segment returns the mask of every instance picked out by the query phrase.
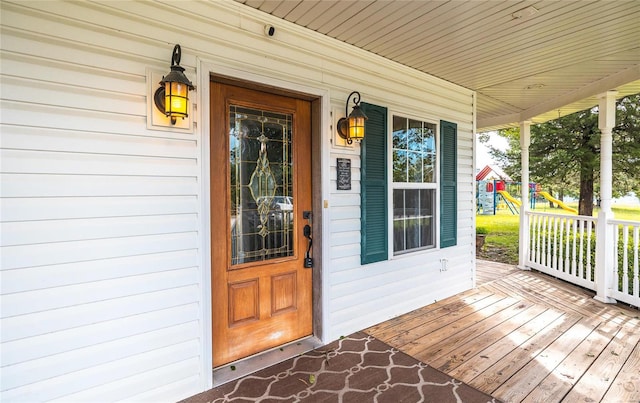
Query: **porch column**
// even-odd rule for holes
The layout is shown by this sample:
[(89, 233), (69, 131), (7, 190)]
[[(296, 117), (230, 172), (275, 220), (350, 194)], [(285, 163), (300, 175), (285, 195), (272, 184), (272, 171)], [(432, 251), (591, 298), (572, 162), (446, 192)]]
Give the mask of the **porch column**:
[(617, 302), (609, 296), (613, 281), (614, 269), (614, 251), (611, 246), (614, 240), (614, 228), (606, 222), (614, 217), (611, 209), (612, 197), (612, 130), (615, 125), (616, 109), (616, 97), (617, 91), (608, 91), (599, 95), (599, 128), (601, 132), (600, 173), (600, 189), (601, 203), (596, 232), (596, 255), (595, 278), (597, 295), (593, 298), (606, 303), (612, 303)]
[(520, 126), (521, 164), (521, 200), (519, 226), (519, 268), (523, 270), (528, 270), (526, 263), (528, 259), (529, 247), (529, 217), (526, 213), (530, 210), (529, 201), (529, 157), (530, 135), (530, 129), (531, 121), (521, 121)]

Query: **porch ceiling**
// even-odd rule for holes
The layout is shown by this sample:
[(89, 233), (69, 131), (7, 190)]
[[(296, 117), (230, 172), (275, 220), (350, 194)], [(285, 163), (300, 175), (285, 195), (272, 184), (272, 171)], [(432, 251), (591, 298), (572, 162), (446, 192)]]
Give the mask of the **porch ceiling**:
[(495, 1), (319, 0), (235, 0), (246, 5), (467, 88), (477, 92), (477, 130), (483, 131), (515, 125), (523, 119), (538, 123), (597, 105), (596, 94), (615, 88), (621, 96), (640, 92), (640, 0), (599, 1)]

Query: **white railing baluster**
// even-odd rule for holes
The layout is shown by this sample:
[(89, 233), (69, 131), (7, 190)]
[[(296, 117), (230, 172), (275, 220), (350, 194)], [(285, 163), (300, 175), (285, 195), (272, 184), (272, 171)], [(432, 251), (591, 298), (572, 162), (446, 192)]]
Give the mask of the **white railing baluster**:
[[(629, 263), (628, 258), (628, 243), (629, 241), (628, 232), (629, 227), (626, 225), (622, 225), (623, 237), (622, 246), (623, 244), (622, 263), (622, 292), (628, 293), (629, 289), (628, 267)], [(619, 226), (617, 224), (615, 227), (617, 231)]]
[(564, 261), (563, 257), (564, 245), (564, 227), (563, 218), (558, 217), (558, 225), (559, 229), (558, 242), (558, 257), (557, 270), (564, 273)]
[(540, 221), (540, 217), (531, 217), (535, 220), (531, 223), (533, 232), (536, 235), (531, 238), (532, 245), (532, 249), (533, 248), (531, 256), (531, 260), (537, 262), (539, 258), (539, 243)]
[(554, 224), (554, 269), (557, 271), (561, 271), (562, 261), (562, 225), (560, 217), (555, 217)]
[(584, 271), (585, 267), (584, 262), (584, 237), (586, 221), (582, 220), (580, 220), (580, 233), (579, 266), (579, 276), (582, 280), (586, 278)]
[(613, 244), (614, 250), (614, 272), (615, 274), (613, 280), (613, 288), (619, 292), (622, 288), (622, 284), (620, 284), (620, 277), (618, 274), (621, 269), (620, 265), (619, 248), (619, 231), (617, 230), (617, 226), (614, 225), (614, 240)]
[(612, 292), (611, 298), (621, 301), (640, 308), (640, 290), (638, 268), (639, 264), (640, 244), (640, 222), (634, 221), (617, 220), (608, 220), (608, 225), (613, 226), (614, 230), (613, 255), (615, 259), (614, 266), (614, 285)]
[(547, 250), (549, 234), (549, 217), (545, 215), (543, 224), (544, 234), (542, 240), (543, 241), (542, 248), (542, 259), (541, 264), (545, 266), (548, 266), (548, 262), (550, 261), (550, 255)]
[(577, 270), (576, 255), (577, 251), (576, 247), (577, 247), (576, 241), (577, 235), (577, 227), (578, 219), (573, 219), (572, 224), (573, 222), (572, 229), (572, 241), (571, 274), (574, 276), (578, 275), (577, 274)]
[(639, 264), (640, 242), (640, 226), (635, 226), (634, 229), (633, 241), (634, 245), (633, 249), (634, 251), (634, 265), (633, 270), (634, 274), (633, 281), (633, 295), (635, 298), (640, 300), (640, 277), (639, 270), (640, 262)]
[(563, 270), (567, 273), (571, 274), (570, 265), (570, 219), (565, 217), (565, 228), (564, 232), (565, 236), (565, 242), (564, 248), (565, 246), (564, 261)]
[(594, 281), (592, 274), (592, 267), (591, 260), (592, 262), (591, 254), (592, 256), (591, 249), (591, 240), (593, 229), (593, 227), (590, 222), (587, 221), (586, 224), (588, 225), (587, 232), (586, 252), (587, 258), (587, 264), (586, 268), (587, 272), (586, 274), (586, 278), (588, 282)]
[(536, 248), (535, 247), (535, 222), (537, 217), (533, 216), (534, 217), (530, 217), (529, 224), (529, 241), (527, 257), (528, 261), (530, 261), (534, 260), (534, 256)]
[(557, 217), (553, 217), (553, 245), (552, 258), (551, 267), (556, 270), (557, 270), (558, 266), (557, 261), (558, 263), (558, 250), (557, 239), (558, 221)]
[(549, 254), (550, 258), (547, 264), (552, 268), (555, 269), (555, 258), (556, 254), (555, 245), (555, 236), (556, 234), (554, 230), (555, 228), (556, 220), (555, 222), (555, 217), (551, 217), (550, 220), (550, 225), (549, 248)]
[(537, 236), (536, 257), (535, 262), (537, 263), (541, 263), (541, 229), (542, 217), (538, 216), (537, 225)]

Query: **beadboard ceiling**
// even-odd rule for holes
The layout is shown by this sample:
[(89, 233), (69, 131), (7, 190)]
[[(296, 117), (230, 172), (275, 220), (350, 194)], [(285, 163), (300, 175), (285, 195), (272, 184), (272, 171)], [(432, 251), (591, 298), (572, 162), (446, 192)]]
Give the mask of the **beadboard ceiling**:
[(619, 96), (640, 93), (640, 0), (590, 1), (551, 0), (523, 1), (335, 0), (235, 0), (248, 6), (470, 89), (477, 92), (477, 130), (482, 131), (516, 125), (519, 121), (530, 119), (536, 124), (597, 105), (596, 95), (610, 89), (619, 90)]

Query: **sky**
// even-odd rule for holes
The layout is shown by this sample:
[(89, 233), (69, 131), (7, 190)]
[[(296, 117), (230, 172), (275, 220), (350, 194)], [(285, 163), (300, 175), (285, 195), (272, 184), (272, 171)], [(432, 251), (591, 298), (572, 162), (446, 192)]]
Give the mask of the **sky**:
[[(476, 135), (476, 145), (477, 149), (476, 156), (476, 169), (479, 170), (483, 169), (487, 165), (498, 165), (492, 159), (485, 144), (481, 143), (479, 140), (479, 136)], [(494, 132), (490, 132), (491, 143), (493, 146), (502, 150), (506, 150), (508, 148), (508, 144), (507, 140), (499, 136)]]

